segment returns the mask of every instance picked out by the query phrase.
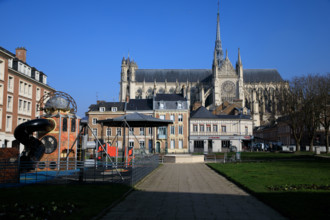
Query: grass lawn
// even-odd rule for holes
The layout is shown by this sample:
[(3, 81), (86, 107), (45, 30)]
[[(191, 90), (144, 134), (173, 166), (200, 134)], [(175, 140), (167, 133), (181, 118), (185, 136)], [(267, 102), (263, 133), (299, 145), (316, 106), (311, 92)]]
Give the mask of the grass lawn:
[(95, 216), (102, 210), (110, 205), (115, 201), (122, 197), (125, 193), (129, 191), (130, 187), (125, 185), (113, 184), (94, 184), (84, 184), (78, 185), (31, 185), (14, 188), (0, 188), (0, 219), (89, 219)]
[[(290, 159), (313, 159), (314, 157), (314, 153), (312, 152), (294, 152), (296, 153), (287, 152), (285, 153), (281, 152), (240, 152), (241, 158), (242, 161), (247, 160), (274, 160), (285, 159), (283, 160)], [(236, 152), (228, 152), (226, 157), (230, 157), (236, 154)], [(224, 153), (215, 153), (218, 155), (224, 155)]]
[(268, 204), (290, 219), (330, 219), (330, 160), (320, 159), (312, 160), (291, 160), (247, 163), (209, 164), (209, 166), (216, 170), (251, 193), (264, 202)]

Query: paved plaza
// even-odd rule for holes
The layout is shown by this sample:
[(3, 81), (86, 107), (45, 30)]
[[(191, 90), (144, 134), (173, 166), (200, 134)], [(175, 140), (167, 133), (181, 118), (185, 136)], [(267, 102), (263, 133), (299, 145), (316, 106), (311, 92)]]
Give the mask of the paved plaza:
[(229, 181), (212, 170), (204, 164), (164, 164), (153, 172), (136, 186), (137, 190), (132, 192), (121, 202), (110, 210), (102, 219), (284, 219), (281, 215), (252, 196), (245, 192)]

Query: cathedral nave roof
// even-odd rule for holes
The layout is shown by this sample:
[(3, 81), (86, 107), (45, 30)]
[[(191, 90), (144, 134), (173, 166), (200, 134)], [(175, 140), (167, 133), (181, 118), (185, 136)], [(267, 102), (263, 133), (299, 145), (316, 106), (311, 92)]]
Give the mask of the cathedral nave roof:
[(175, 81), (182, 82), (198, 82), (196, 81), (205, 82), (211, 82), (212, 78), (212, 70), (210, 69), (137, 69), (135, 73), (135, 78), (137, 82), (143, 82), (145, 79), (145, 82), (154, 82), (156, 79), (156, 82), (165, 82), (166, 79), (167, 81), (168, 82), (177, 82)]

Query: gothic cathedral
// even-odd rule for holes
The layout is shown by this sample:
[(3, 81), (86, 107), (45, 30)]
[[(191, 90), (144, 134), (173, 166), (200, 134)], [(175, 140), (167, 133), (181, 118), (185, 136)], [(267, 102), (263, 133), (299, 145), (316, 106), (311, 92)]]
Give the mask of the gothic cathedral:
[(213, 60), (212, 69), (139, 69), (136, 63), (128, 57), (127, 59), (123, 58), (121, 68), (120, 95), (120, 101), (124, 102), (128, 99), (144, 99), (151, 98), (158, 93), (181, 93), (186, 97), (192, 110), (202, 106), (215, 111), (221, 114), (221, 110), (230, 105), (234, 105), (239, 108), (248, 110), (253, 118), (254, 126), (266, 125), (278, 116), (276, 94), (280, 87), (288, 84), (282, 78), (276, 69), (243, 69), (239, 48), (238, 51), (238, 59), (234, 68), (228, 57), (227, 50), (224, 58), (220, 34), (220, 18), (218, 9), (217, 17), (216, 37)]

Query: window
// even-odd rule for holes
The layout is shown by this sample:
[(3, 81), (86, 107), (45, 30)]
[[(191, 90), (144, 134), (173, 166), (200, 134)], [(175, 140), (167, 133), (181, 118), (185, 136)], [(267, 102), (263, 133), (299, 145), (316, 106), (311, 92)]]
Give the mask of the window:
[(8, 65), (11, 69), (13, 65), (12, 66), (13, 62), (13, 59), (8, 59)]
[(245, 126), (245, 135), (248, 135), (248, 128), (249, 127)]
[(13, 105), (13, 100), (12, 96), (9, 96), (8, 94), (7, 99), (7, 111), (12, 111)]
[(183, 147), (183, 140), (181, 138), (179, 141), (179, 149), (182, 149)]
[(36, 108), (35, 115), (38, 116), (39, 116), (39, 104), (36, 104)]
[(0, 59), (0, 80), (4, 80), (5, 65), (5, 64), (4, 60)]
[(175, 126), (171, 126), (170, 129), (170, 134), (174, 135), (175, 133)]
[(72, 118), (71, 121), (71, 132), (75, 132), (76, 130), (76, 119)]
[(62, 125), (62, 131), (66, 132), (67, 130), (67, 118), (63, 118)]
[(117, 112), (117, 107), (113, 107), (111, 108), (112, 112)]
[(45, 75), (43, 75), (43, 83), (46, 84), (47, 84), (47, 76)]
[(8, 76), (8, 91), (13, 92), (14, 82), (14, 78), (12, 76)]
[(144, 149), (145, 147), (145, 142), (143, 141), (139, 141), (140, 149)]
[(26, 112), (27, 102), (25, 101), (23, 101), (23, 112)]
[(177, 104), (177, 109), (182, 109), (182, 104), (183, 103), (179, 102)]
[(40, 88), (37, 88), (36, 91), (36, 99), (39, 100), (40, 100)]
[(19, 72), (23, 72), (23, 67), (22, 63), (19, 62), (18, 69)]
[(211, 132), (211, 125), (206, 125), (206, 132)]
[(145, 128), (140, 128), (140, 135), (145, 135)]
[(218, 128), (217, 130), (217, 125), (214, 124), (213, 127), (213, 132), (217, 132)]
[(178, 129), (179, 136), (180, 135), (184, 134), (183, 133), (183, 126), (179, 126)]
[(163, 120), (165, 120), (165, 115), (160, 115), (159, 118)]
[(221, 126), (222, 132), (226, 133), (226, 126)]
[(24, 90), (24, 82), (20, 81), (19, 88), (19, 93), (22, 94), (23, 94)]
[(193, 131), (196, 132), (198, 131), (198, 127), (197, 124), (194, 124), (193, 127)]
[(100, 107), (99, 110), (100, 112), (104, 112), (105, 111), (105, 107)]
[(117, 128), (117, 135), (120, 136), (121, 136), (121, 128)]
[(0, 105), (4, 104), (3, 103), (3, 94), (4, 96), (3, 91), (3, 86), (4, 85), (0, 84)]
[(134, 148), (134, 141), (132, 140), (129, 141), (129, 146), (130, 148)]
[(106, 136), (109, 137), (111, 136), (111, 128), (109, 126), (106, 131)]
[(159, 109), (164, 109), (165, 105), (164, 102), (159, 102)]
[(17, 121), (17, 127), (19, 125), (23, 122), (22, 118), (19, 117)]
[(11, 132), (12, 128), (12, 116), (11, 115), (7, 115), (6, 118), (6, 130), (7, 132)]
[(20, 98), (19, 100), (19, 104), (18, 109), (20, 111), (22, 111), (23, 106), (23, 102)]
[(166, 135), (166, 127), (159, 127), (158, 130), (158, 134), (161, 135)]
[(148, 129), (149, 135), (152, 135), (153, 131), (152, 133), (152, 127), (148, 127), (150, 128)]
[(0, 108), (0, 129), (2, 129), (2, 108)]
[(173, 114), (170, 115), (170, 121), (171, 119), (174, 123), (175, 119), (175, 115)]
[(134, 129), (135, 128), (131, 127), (129, 129), (129, 135), (133, 135), (134, 133)]
[(93, 128), (92, 131), (94, 135), (93, 136), (97, 137), (97, 128)]
[(28, 86), (28, 95), (31, 96), (32, 96), (32, 85), (30, 83)]
[(37, 70), (35, 73), (35, 78), (38, 82), (39, 80), (39, 72)]
[(31, 102), (27, 102), (27, 112), (30, 113), (31, 113)]
[(171, 143), (170, 141), (171, 144), (170, 145), (171, 149), (175, 149), (175, 140), (171, 139)]
[(97, 124), (97, 118), (93, 118), (92, 120), (92, 124), (95, 125)]
[(178, 116), (178, 121), (181, 122), (183, 121), (183, 116), (184, 115), (180, 114)]
[(204, 125), (200, 125), (200, 132), (204, 132)]

